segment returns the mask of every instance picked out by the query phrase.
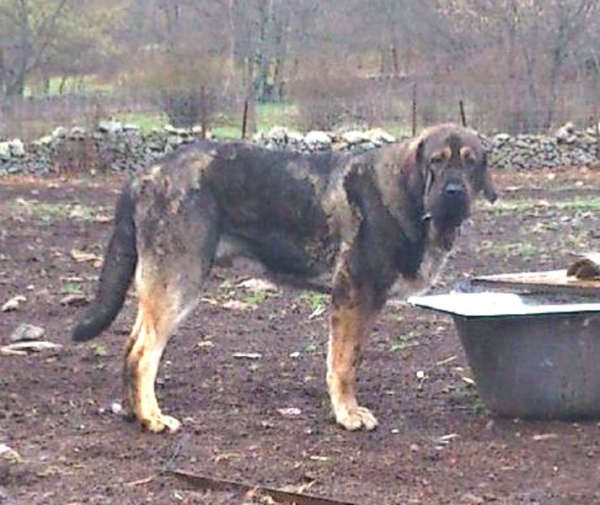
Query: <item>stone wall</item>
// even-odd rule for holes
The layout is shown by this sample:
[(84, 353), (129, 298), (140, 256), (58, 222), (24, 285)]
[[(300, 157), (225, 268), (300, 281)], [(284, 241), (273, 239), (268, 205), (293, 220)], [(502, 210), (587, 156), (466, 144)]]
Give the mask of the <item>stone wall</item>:
[[(78, 127), (68, 130), (61, 127), (57, 128), (49, 135), (27, 144), (18, 139), (0, 141), (0, 175), (23, 173), (35, 174), (110, 171), (135, 171), (182, 144), (196, 141), (199, 132), (195, 130), (183, 130), (170, 127), (145, 133), (135, 126), (110, 121), (100, 123), (97, 129), (91, 132)], [(515, 170), (598, 165), (597, 153), (598, 141), (595, 129), (579, 130), (569, 124), (562, 127), (552, 135), (518, 135), (498, 134), (481, 137), (489, 151), (491, 166), (496, 169)], [(310, 152), (324, 150), (366, 150), (398, 140), (381, 129), (362, 131), (353, 130), (334, 134), (320, 131), (314, 131), (302, 134), (280, 127), (275, 127), (267, 133), (256, 135), (253, 141), (265, 146)]]
[(523, 135), (511, 136), (507, 134), (498, 134), (484, 138), (484, 142), (490, 151), (491, 166), (497, 169), (519, 170), (530, 169), (565, 167), (597, 166), (599, 160), (597, 154), (600, 148), (595, 127), (584, 130), (578, 130), (571, 124), (567, 124), (560, 128), (552, 135)]

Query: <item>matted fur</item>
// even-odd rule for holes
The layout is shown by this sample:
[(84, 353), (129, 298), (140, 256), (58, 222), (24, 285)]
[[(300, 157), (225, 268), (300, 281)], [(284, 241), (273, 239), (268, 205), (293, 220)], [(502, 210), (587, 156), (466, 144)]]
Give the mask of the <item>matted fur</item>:
[(431, 127), (413, 139), (360, 154), (303, 154), (271, 150), (240, 142), (200, 142), (166, 156), (125, 187), (117, 204), (115, 226), (105, 257), (95, 299), (76, 325), (72, 336), (79, 341), (91, 339), (107, 328), (119, 313), (133, 279), (138, 293), (138, 312), (125, 353), (123, 406), (146, 428), (154, 432), (178, 430), (180, 421), (161, 412), (153, 389), (161, 356), (171, 334), (195, 306), (220, 244), (232, 251), (258, 259), (272, 272), (292, 279), (312, 279), (330, 273), (332, 298), (326, 380), (336, 421), (347, 429), (372, 429), (378, 424), (372, 413), (356, 401), (356, 377), (363, 344), (394, 283), (401, 277), (401, 283), (413, 289), (425, 286), (453, 245), (459, 226), (469, 214), (473, 197), (481, 191), (490, 202), (497, 198), (486, 165), (486, 155), (475, 132), (450, 123)]

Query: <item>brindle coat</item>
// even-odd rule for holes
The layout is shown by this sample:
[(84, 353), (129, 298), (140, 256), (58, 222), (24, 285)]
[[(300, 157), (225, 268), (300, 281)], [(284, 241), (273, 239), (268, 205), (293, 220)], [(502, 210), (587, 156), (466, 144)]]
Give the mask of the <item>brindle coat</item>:
[(496, 197), (486, 166), (486, 155), (475, 133), (451, 123), (429, 128), (414, 139), (355, 155), (278, 152), (239, 142), (227, 143), (201, 142), (169, 155), (140, 175), (124, 189), (117, 204), (114, 230), (107, 249), (95, 299), (74, 328), (73, 337), (79, 341), (89, 340), (110, 326), (121, 308), (133, 278), (138, 292), (138, 312), (126, 350), (124, 373), (124, 407), (149, 431), (178, 430), (181, 422), (161, 412), (156, 399), (154, 385), (161, 356), (170, 335), (195, 306), (204, 281), (210, 271), (220, 242), (234, 243), (237, 249), (258, 259), (273, 272), (304, 279), (333, 271), (331, 319), (326, 378), (336, 421), (347, 429), (373, 429), (378, 423), (369, 410), (357, 404), (355, 387), (362, 346), (391, 288), (400, 275), (410, 286), (426, 284), (431, 264), (438, 263), (452, 246), (460, 225), (469, 214), (472, 198), (481, 191), (492, 202)]

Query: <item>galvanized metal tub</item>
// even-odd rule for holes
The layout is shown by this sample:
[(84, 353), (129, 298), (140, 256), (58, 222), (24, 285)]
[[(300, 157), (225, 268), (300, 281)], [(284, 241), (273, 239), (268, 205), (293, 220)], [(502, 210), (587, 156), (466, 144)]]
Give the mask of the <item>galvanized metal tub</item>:
[(522, 294), (499, 292), (477, 292), (413, 297), (408, 300), (413, 305), (449, 314), (452, 316), (469, 364), (473, 372), (479, 394), (487, 407), (501, 416), (526, 419), (571, 419), (600, 418), (600, 300), (574, 295)]

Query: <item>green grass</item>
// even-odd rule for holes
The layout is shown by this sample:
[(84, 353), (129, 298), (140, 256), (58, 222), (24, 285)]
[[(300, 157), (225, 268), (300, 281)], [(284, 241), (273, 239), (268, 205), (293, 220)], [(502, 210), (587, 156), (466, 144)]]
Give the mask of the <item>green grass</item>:
[(390, 350), (393, 352), (406, 350), (405, 349), (419, 345), (418, 338), (418, 333), (413, 330), (409, 331), (409, 332), (399, 335), (396, 340), (391, 346)]
[[(285, 126), (291, 129), (295, 128), (297, 115), (295, 106), (283, 104), (258, 104), (256, 111), (257, 127), (259, 131), (267, 131), (274, 126)], [(164, 113), (137, 113), (116, 115), (115, 119), (124, 123), (136, 124), (143, 131), (150, 131), (155, 128), (162, 128), (169, 123), (169, 119)], [(237, 115), (221, 116), (211, 124), (211, 130), (216, 137), (221, 138), (241, 138), (242, 122), (242, 111)]]
[(330, 295), (322, 293), (312, 292), (306, 292), (301, 294), (298, 298), (301, 303), (307, 304), (310, 308), (312, 312), (321, 311), (325, 309), (329, 305)]
[(293, 128), (297, 123), (297, 116), (298, 114), (296, 106), (287, 104), (282, 104), (266, 103), (264, 104), (258, 104), (256, 112), (257, 116), (257, 123), (260, 130), (267, 130), (271, 127), (277, 125), (281, 125)]
[(557, 202), (556, 207), (561, 210), (565, 210), (575, 212), (581, 212), (600, 211), (600, 197), (595, 197), (583, 198), (579, 197), (572, 200), (561, 202)]
[(477, 207), (482, 211), (495, 215), (500, 215), (521, 212), (527, 212), (545, 208), (571, 212), (591, 212), (600, 211), (600, 197), (591, 196), (589, 197), (578, 197), (568, 200), (543, 200), (531, 198), (504, 200), (499, 200), (492, 206), (478, 202)]
[(143, 131), (150, 131), (156, 128), (163, 128), (169, 121), (165, 114), (157, 112), (158, 113), (135, 113), (119, 115), (119, 116), (115, 118), (123, 123), (136, 125)]
[(259, 291), (253, 292), (247, 294), (241, 298), (242, 302), (254, 307), (257, 307), (261, 305), (269, 299), (276, 298), (280, 296), (280, 294), (276, 292), (266, 291)]
[[(115, 84), (100, 80), (94, 75), (86, 75), (88, 76), (69, 77), (63, 82), (63, 77), (51, 77), (49, 83), (49, 88), (46, 92), (50, 95), (56, 95), (60, 93), (60, 88), (62, 83), (64, 93), (108, 92), (106, 93), (115, 92)], [(25, 87), (24, 95), (37, 97), (42, 93), (41, 84), (35, 83), (33, 84), (27, 84)]]
[(61, 294), (70, 295), (77, 295), (84, 294), (80, 285), (72, 282), (68, 282), (62, 286), (61, 290)]
[(97, 215), (103, 212), (99, 209), (87, 206), (77, 202), (68, 202), (52, 203), (38, 202), (34, 200), (19, 199), (12, 203), (12, 215), (26, 214), (38, 219), (45, 224), (64, 219), (70, 219), (86, 221), (93, 221)]

